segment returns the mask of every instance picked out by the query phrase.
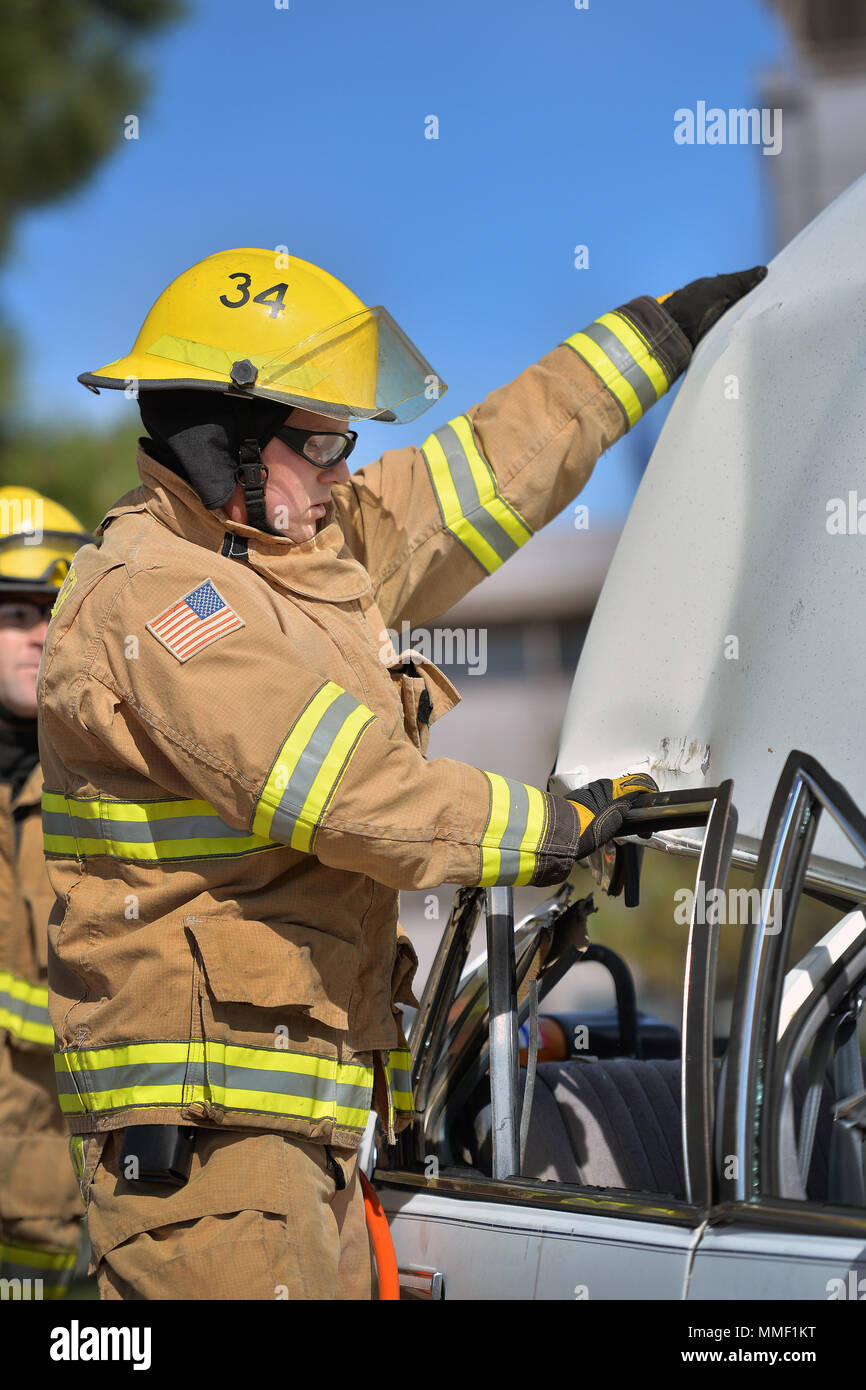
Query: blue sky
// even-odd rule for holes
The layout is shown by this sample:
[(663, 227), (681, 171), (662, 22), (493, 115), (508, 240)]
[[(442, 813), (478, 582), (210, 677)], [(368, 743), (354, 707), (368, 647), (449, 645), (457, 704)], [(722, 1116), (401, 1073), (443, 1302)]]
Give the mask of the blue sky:
[[(759, 72), (786, 59), (786, 39), (765, 0), (699, 7), (685, 0), (593, 0), (581, 11), (569, 0), (449, 0), (429, 6), (398, 0), (290, 0), (286, 10), (269, 0), (191, 0), (189, 18), (139, 50), (153, 81), (137, 140), (123, 141), (79, 194), (23, 219), (0, 285), (5, 311), (24, 338), (28, 388), (21, 411), (100, 425), (136, 409), (119, 394), (90, 395), (74, 378), (127, 352), (152, 301), (177, 274), (212, 251), (238, 246), (281, 246), (332, 271), (369, 304), (384, 303), (450, 385), (448, 395), (413, 426), (365, 426), (353, 459), (359, 465), (392, 445), (418, 441), (600, 313), (640, 293), (660, 294), (700, 275), (752, 266), (773, 254), (769, 207), (770, 159), (754, 146), (682, 146), (673, 141), (674, 110), (704, 101), (723, 108), (760, 105)], [(664, 417), (660, 408), (602, 460), (582, 497), (594, 522), (621, 519), (633, 495), (637, 459), (648, 450)], [(589, 269), (574, 269), (575, 245), (589, 247)], [(439, 139), (425, 139), (425, 117), (438, 117)]]

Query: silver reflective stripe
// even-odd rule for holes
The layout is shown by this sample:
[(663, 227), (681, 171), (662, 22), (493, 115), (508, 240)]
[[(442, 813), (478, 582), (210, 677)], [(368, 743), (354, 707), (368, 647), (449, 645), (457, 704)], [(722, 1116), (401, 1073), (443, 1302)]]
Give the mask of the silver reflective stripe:
[(85, 818), (56, 811), (43, 811), (43, 833), (59, 836), (71, 835), (78, 839), (103, 839), (117, 843), (137, 843), (154, 845), (167, 840), (249, 839), (250, 832), (245, 828), (231, 827), (215, 814), (211, 816), (169, 817), (156, 819), (152, 821), (126, 820), (104, 817)]
[(61, 1071), (57, 1070), (56, 1081), (59, 1094), (77, 1095), (82, 1089), (92, 1091), (118, 1091), (137, 1086), (171, 1086), (182, 1087), (189, 1073), (186, 1062), (155, 1062), (141, 1061), (123, 1065)]
[(529, 799), (527, 787), (523, 784), (509, 780), (508, 785), (510, 794), (508, 816), (499, 847), (501, 859), (501, 884), (511, 884), (519, 873), (521, 862), (521, 850), (526, 836), (529, 810)]
[[(271, 826), (271, 836), (291, 844), (292, 835), (306, 805), (315, 781), (332, 746), (348, 717), (359, 708), (359, 702), (345, 690), (326, 708), (298, 759), (276, 808)], [(317, 823), (325, 809), (315, 807)], [(338, 778), (335, 772), (329, 792)]]
[[(503, 562), (519, 549), (522, 542), (515, 540), (486, 508), (479, 494), (478, 488), (463, 447), (452, 425), (447, 424), (433, 432), (433, 437), (438, 439), (446, 458), (459, 502), (461, 513), (464, 518), (470, 518), (474, 529), (479, 532)], [(444, 522), (448, 525), (448, 519), (437, 490), (437, 495)], [(499, 505), (508, 506), (504, 499), (498, 494)], [(496, 483), (491, 474), (494, 489)], [(490, 471), (485, 460), (485, 468)]]
[(24, 1022), (28, 1022), (42, 1026), (50, 1027), (50, 1017), (48, 1007), (34, 1002), (22, 999), (4, 989), (0, 988), (0, 1010), (4, 1010)]
[(332, 1101), (339, 1107), (365, 1109), (369, 1108), (371, 1088), (365, 1085), (353, 1085), (337, 1081), (328, 1076), (266, 1070), (258, 1068), (247, 1068), (208, 1059), (207, 1070), (209, 1084), (234, 1091), (265, 1092), (325, 1102)]
[(411, 1071), (401, 1068), (390, 1066), (389, 1071), (392, 1086), (394, 1090), (403, 1092), (412, 1093), (412, 1084)]
[(611, 360), (614, 365), (631, 386), (637, 396), (644, 411), (648, 410), (658, 399), (657, 391), (649, 377), (628, 350), (611, 331), (599, 322), (593, 322), (582, 330), (583, 335), (593, 340)]
[(144, 1108), (179, 1108), (197, 1102), (207, 1102), (223, 1110), (299, 1118), (312, 1122), (329, 1121), (347, 1129), (364, 1130), (371, 1104), (374, 1074), (371, 1065), (273, 1048), (259, 1048), (218, 1041), (179, 1041), (135, 1043), (82, 1051), (66, 1050), (54, 1054), (60, 1107), (65, 1115), (96, 1114)]
[[(323, 1101), (334, 1100), (339, 1107), (367, 1108), (370, 1097), (370, 1086), (337, 1082), (330, 1076), (234, 1065), (209, 1057), (205, 1067), (208, 1083), (231, 1090), (263, 1092)], [(71, 1072), (57, 1072), (58, 1093), (76, 1095), (82, 1087), (76, 1085), (76, 1078), (85, 1083), (84, 1089), (99, 1092), (126, 1092), (135, 1087), (181, 1087), (191, 1082), (187, 1063), (142, 1061), (122, 1065), (101, 1067)], [(159, 1103), (148, 1098), (147, 1104)]]

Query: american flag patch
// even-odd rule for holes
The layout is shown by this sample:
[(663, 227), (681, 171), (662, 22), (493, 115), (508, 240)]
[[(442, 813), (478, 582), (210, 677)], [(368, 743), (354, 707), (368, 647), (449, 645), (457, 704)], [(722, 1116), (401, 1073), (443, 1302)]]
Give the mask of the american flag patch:
[(180, 662), (184, 662), (211, 643), (246, 624), (221, 596), (211, 579), (207, 579), (146, 624), (147, 628)]

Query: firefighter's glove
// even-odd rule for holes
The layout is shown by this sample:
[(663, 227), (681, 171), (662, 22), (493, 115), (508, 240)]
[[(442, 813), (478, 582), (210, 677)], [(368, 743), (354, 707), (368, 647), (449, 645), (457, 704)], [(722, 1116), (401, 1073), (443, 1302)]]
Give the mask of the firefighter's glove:
[(575, 858), (580, 859), (592, 853), (618, 833), (622, 825), (624, 812), (640, 801), (646, 793), (657, 792), (659, 788), (652, 778), (643, 773), (614, 779), (600, 779), (573, 793), (568, 798), (576, 808), (581, 831)]
[(666, 312), (672, 316), (694, 347), (725, 311), (763, 280), (767, 274), (767, 266), (757, 266), (747, 271), (702, 278), (691, 282), (682, 289), (659, 298)]

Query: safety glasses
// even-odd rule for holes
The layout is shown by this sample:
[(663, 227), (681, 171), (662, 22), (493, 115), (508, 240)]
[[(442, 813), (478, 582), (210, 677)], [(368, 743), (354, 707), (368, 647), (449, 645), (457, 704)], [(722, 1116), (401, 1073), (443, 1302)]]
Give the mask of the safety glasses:
[(275, 436), (317, 468), (325, 469), (348, 457), (354, 448), (358, 434), (352, 430), (344, 433), (313, 431), (287, 426), (282, 426), (275, 431)]

